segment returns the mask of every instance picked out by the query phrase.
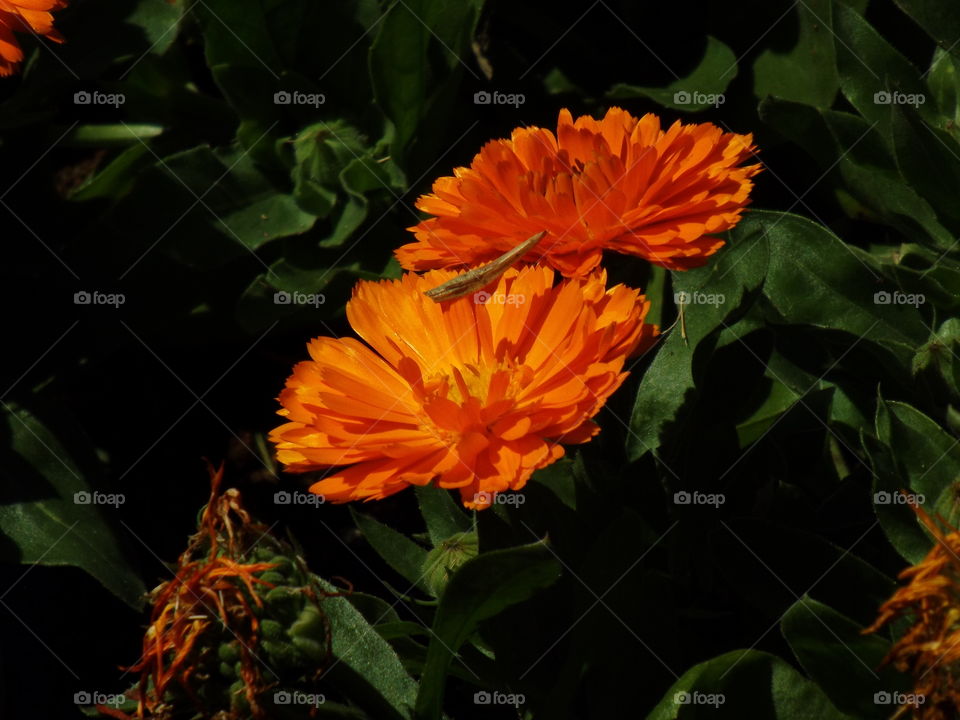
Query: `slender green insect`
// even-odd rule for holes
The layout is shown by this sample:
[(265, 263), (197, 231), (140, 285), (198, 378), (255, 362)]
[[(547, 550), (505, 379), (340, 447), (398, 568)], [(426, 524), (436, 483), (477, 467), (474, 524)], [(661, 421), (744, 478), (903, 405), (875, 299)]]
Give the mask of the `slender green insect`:
[(480, 267), (468, 271), (424, 293), (436, 302), (443, 302), (461, 297), (481, 288), (498, 279), (507, 269), (539, 243), (546, 234), (546, 231), (541, 231), (489, 263)]

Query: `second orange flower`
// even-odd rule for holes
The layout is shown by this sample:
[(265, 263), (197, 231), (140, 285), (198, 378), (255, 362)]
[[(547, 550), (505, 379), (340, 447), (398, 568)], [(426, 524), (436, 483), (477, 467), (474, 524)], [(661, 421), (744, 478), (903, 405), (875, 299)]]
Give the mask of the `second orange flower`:
[(725, 243), (715, 235), (736, 225), (753, 187), (750, 178), (760, 171), (760, 164), (739, 166), (754, 154), (751, 135), (728, 134), (713, 124), (674, 124), (663, 130), (658, 117), (650, 113), (638, 119), (619, 108), (611, 108), (600, 122), (586, 115), (574, 120), (568, 110), (561, 110), (556, 133), (537, 127), (515, 129), (510, 139), (493, 140), (485, 145), (469, 167), (461, 167), (434, 182), (432, 193), (421, 197), (416, 207), (432, 216), (411, 229), (418, 239), (395, 251), (402, 267), (412, 270), (467, 266), (492, 260), (534, 234), (547, 230), (547, 238), (529, 254), (529, 260), (547, 263), (567, 276), (583, 275), (598, 265), (603, 249), (639, 256), (672, 270), (700, 266)]

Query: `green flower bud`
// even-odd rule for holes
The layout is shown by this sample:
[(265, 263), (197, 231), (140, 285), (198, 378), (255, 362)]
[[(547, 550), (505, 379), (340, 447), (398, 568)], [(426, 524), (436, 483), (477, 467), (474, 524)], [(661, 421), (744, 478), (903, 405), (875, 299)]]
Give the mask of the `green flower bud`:
[(472, 532), (464, 532), (452, 536), (443, 541), (429, 552), (424, 562), (423, 570), (425, 582), (432, 593), (436, 596), (440, 595), (456, 569), (479, 553), (478, 540), (477, 534)]

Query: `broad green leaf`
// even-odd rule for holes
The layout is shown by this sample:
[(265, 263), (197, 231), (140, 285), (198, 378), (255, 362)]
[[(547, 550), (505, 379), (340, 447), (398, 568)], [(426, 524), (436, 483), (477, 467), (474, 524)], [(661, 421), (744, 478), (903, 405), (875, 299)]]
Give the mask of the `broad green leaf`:
[(939, 46), (955, 52), (960, 41), (960, 14), (955, 3), (950, 0), (895, 0), (896, 4), (906, 13), (936, 41)]
[[(208, 147), (199, 147), (167, 157), (143, 173), (135, 187), (113, 211), (112, 222), (140, 240), (126, 248), (133, 261), (155, 246), (184, 264), (196, 267), (218, 267), (237, 257), (247, 257), (248, 253), (275, 239), (306, 233), (317, 219), (299, 208), (291, 195), (276, 187), (260, 170), (247, 153), (236, 148), (214, 150)], [(150, 218), (150, 231), (143, 232), (144, 217)], [(155, 202), (158, 197), (164, 198), (163, 204)]]
[(935, 113), (932, 103), (927, 103), (927, 89), (921, 80), (919, 71), (891, 45), (859, 14), (842, 3), (835, 3), (833, 9), (833, 28), (837, 38), (836, 46), (837, 64), (842, 92), (851, 103), (868, 121), (878, 123), (885, 136), (889, 135), (891, 112), (891, 106), (898, 104), (911, 104), (925, 117), (933, 117)]
[[(832, 0), (810, 0), (794, 5), (792, 13), (796, 16), (796, 31), (791, 24), (778, 22), (771, 30), (766, 47), (754, 61), (754, 94), (761, 99), (769, 95), (783, 99), (820, 107), (831, 107), (839, 86), (832, 30)], [(794, 44), (787, 50), (781, 50), (784, 41), (788, 42), (794, 38)]]
[(446, 674), (454, 655), (482, 621), (492, 618), (507, 608), (527, 599), (539, 590), (553, 584), (560, 575), (560, 565), (553, 553), (543, 542), (483, 553), (461, 566), (451, 578), (441, 597), (435, 618), (416, 707), (416, 719), (421, 720), (438, 720), (441, 716)]
[(409, 0), (388, 5), (370, 52), (370, 69), (376, 102), (395, 126), (394, 155), (401, 158), (408, 154), (410, 141), (422, 131), (421, 122), (430, 113), (442, 114), (452, 99), (457, 82), (484, 0), (468, 0), (458, 3), (450, 3), (443, 0)]
[(909, 362), (916, 347), (926, 339), (927, 332), (916, 306), (893, 301), (896, 288), (884, 288), (875, 260), (847, 245), (825, 228), (800, 216), (756, 210), (752, 215), (767, 223), (770, 249), (770, 263), (763, 292), (786, 323), (809, 325), (820, 328), (841, 330), (885, 348), (903, 362)]
[(785, 613), (781, 621), (781, 631), (803, 668), (838, 708), (853, 715), (869, 717), (887, 717), (888, 709), (874, 703), (875, 693), (898, 688), (898, 674), (888, 669), (877, 671), (889, 648), (890, 642), (877, 635), (863, 635), (861, 625), (826, 605), (804, 595)]
[(956, 292), (960, 285), (960, 263), (942, 252), (916, 244), (905, 244), (897, 248), (887, 249), (890, 255), (885, 268), (906, 293), (923, 293), (927, 302), (938, 308), (942, 312), (956, 314), (960, 307), (960, 295)]
[(454, 535), (474, 530), (474, 524), (472, 520), (464, 511), (460, 505), (451, 495), (450, 491), (434, 485), (417, 486), (415, 490), (423, 517), (434, 546)]
[(42, 422), (27, 410), (4, 404), (3, 426), (10, 439), (9, 448), (3, 450), (0, 508), (0, 532), (12, 541), (18, 556), (7, 559), (26, 564), (38, 563), (51, 566), (70, 565), (83, 569), (124, 602), (137, 609), (144, 603), (145, 587), (122, 553), (118, 539), (104, 518), (107, 513), (116, 512), (117, 505), (91, 503), (92, 490), (77, 464), (64, 447)]
[(886, 535), (898, 552), (911, 563), (918, 563), (929, 551), (931, 543), (911, 509), (898, 497), (901, 490), (915, 493), (918, 501), (922, 495), (922, 507), (929, 513), (937, 512), (955, 523), (958, 518), (956, 485), (960, 478), (960, 442), (927, 416), (912, 406), (898, 401), (878, 400), (875, 435), (889, 451), (884, 455), (881, 448), (873, 448), (871, 455), (875, 468), (874, 507)]
[[(408, 674), (396, 653), (345, 596), (335, 596), (322, 599), (322, 606), (331, 626), (332, 652), (337, 661), (324, 674), (334, 685), (343, 690), (355, 702), (375, 717), (411, 719), (417, 692), (416, 683)], [(339, 593), (340, 589), (325, 581), (317, 579), (324, 590), (331, 593)]]
[[(370, 625), (376, 627), (385, 623), (399, 623), (400, 619), (395, 606), (375, 595), (355, 591), (345, 596), (354, 607), (360, 612)], [(424, 626), (418, 625), (422, 630)]]
[(796, 143), (811, 153), (826, 173), (836, 172), (847, 190), (859, 201), (858, 214), (866, 214), (867, 208), (880, 220), (895, 227), (918, 242), (932, 240), (932, 244), (945, 249), (953, 245), (954, 239), (951, 233), (941, 225), (929, 203), (904, 181), (895, 164), (892, 153), (876, 130), (877, 125), (849, 113), (826, 110), (767, 97), (760, 105), (761, 118)]
[(649, 715), (646, 720), (733, 720), (799, 720), (807, 718), (822, 720), (854, 720), (836, 709), (816, 685), (802, 676), (781, 658), (750, 649), (732, 651), (692, 667), (679, 678)]
[(953, 228), (960, 225), (960, 210), (957, 206), (956, 195), (951, 189), (960, 186), (960, 147), (949, 133), (928, 125), (910, 106), (893, 106), (891, 131), (897, 164), (903, 176), (913, 188), (933, 206), (943, 224), (952, 223)]
[(737, 75), (737, 58), (727, 45), (712, 36), (708, 36), (704, 55), (697, 67), (687, 76), (677, 80), (664, 88), (657, 88), (634, 86), (621, 83), (613, 86), (607, 93), (607, 98), (614, 100), (647, 97), (665, 107), (692, 112), (696, 112), (723, 105), (726, 100), (724, 93), (730, 83)]
[(357, 526), (373, 548), (394, 570), (411, 583), (411, 588), (416, 587), (429, 592), (425, 585), (423, 568), (427, 557), (428, 551), (401, 533), (381, 523), (369, 516), (358, 512), (351, 508), (351, 514)]
[[(262, 67), (277, 78), (283, 71), (283, 62), (267, 19), (264, 3), (259, 0), (206, 0), (195, 4), (192, 10), (199, 19), (204, 38), (204, 49), (208, 66), (224, 65)], [(295, 28), (290, 28), (290, 33), (295, 32)]]
[(630, 458), (636, 459), (648, 452), (656, 452), (663, 442), (663, 435), (669, 425), (676, 422), (680, 411), (697, 396), (696, 378), (693, 373), (694, 356), (698, 353), (710, 355), (713, 345), (701, 342), (723, 325), (734, 323), (732, 316), (744, 310), (741, 306), (750, 302), (749, 293), (763, 283), (768, 259), (767, 239), (761, 222), (752, 211), (728, 234), (729, 245), (721, 250), (707, 266), (690, 271), (673, 273), (674, 299), (688, 301), (684, 306), (687, 341), (681, 335), (681, 326), (675, 326), (656, 351), (656, 355), (644, 374), (634, 403), (627, 446)]

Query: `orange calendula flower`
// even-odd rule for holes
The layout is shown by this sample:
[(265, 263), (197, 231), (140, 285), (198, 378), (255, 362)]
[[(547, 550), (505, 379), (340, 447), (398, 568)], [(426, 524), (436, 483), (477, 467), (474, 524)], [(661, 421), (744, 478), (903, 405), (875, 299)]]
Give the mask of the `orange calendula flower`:
[(15, 73), (24, 58), (24, 54), (14, 32), (32, 33), (43, 36), (56, 42), (63, 42), (63, 37), (53, 26), (53, 17), (51, 13), (66, 6), (66, 0), (0, 0), (0, 76), (8, 76)]
[(727, 133), (710, 123), (685, 125), (677, 121), (664, 131), (657, 116), (649, 113), (638, 120), (620, 108), (611, 108), (600, 122), (586, 115), (574, 120), (567, 109), (560, 111), (557, 133), (537, 127), (514, 129), (511, 138), (487, 142), (468, 168), (456, 168), (453, 177), (442, 177), (433, 184), (433, 192), (418, 199), (417, 208), (434, 216), (411, 228), (418, 240), (395, 251), (402, 267), (411, 270), (457, 267), (489, 261), (542, 230), (549, 236), (528, 254), (529, 260), (547, 263), (569, 277), (585, 274), (598, 265), (603, 249), (639, 256), (670, 269), (687, 269), (701, 265), (725, 243), (712, 235), (728, 230), (738, 222), (753, 185), (749, 179), (760, 171), (760, 164), (737, 167), (755, 152), (751, 135)]
[(607, 289), (604, 271), (554, 286), (555, 271), (539, 265), (508, 270), (484, 291), (440, 304), (423, 293), (457, 275), (452, 271), (433, 271), (421, 276), (411, 273), (396, 281), (359, 282), (346, 309), (349, 322), (367, 345), (351, 338), (316, 338), (307, 345), (312, 360), (298, 363), (279, 398), (288, 422), (271, 432), (278, 458), (292, 473), (339, 468), (309, 488), (332, 502), (381, 499), (412, 485), (435, 483), (444, 488), (457, 488), (466, 507), (482, 509), (490, 505), (495, 493), (522, 488), (535, 470), (554, 462), (564, 454), (562, 443), (585, 443), (599, 430), (591, 419), (628, 374), (623, 369), (627, 356), (649, 345), (657, 330), (643, 321), (650, 304), (635, 290), (620, 285)]
[(915, 720), (953, 720), (960, 716), (960, 531), (950, 527), (941, 519), (944, 530), (923, 510), (914, 505), (913, 509), (937, 542), (920, 563), (903, 571), (899, 577), (907, 583), (882, 605), (877, 621), (862, 632), (871, 633), (899, 618), (908, 618), (913, 624), (890, 650), (883, 662), (915, 677), (914, 692), (905, 697), (905, 702), (892, 717), (899, 718), (909, 714)]

